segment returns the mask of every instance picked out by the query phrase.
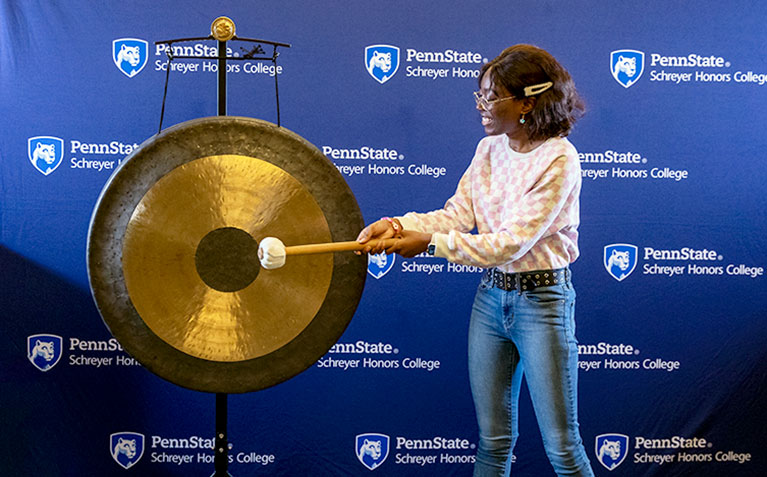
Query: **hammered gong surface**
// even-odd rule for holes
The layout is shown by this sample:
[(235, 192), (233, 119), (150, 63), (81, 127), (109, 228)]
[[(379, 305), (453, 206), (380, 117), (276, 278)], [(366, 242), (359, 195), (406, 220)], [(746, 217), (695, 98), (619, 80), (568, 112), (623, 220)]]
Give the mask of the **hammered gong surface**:
[(154, 373), (178, 385), (201, 391), (225, 393), (256, 391), (289, 379), (312, 365), (337, 341), (352, 318), (360, 298), (366, 274), (366, 258), (350, 253), (291, 256), (281, 270), (261, 270), (256, 255), (258, 241), (269, 235), (280, 238), (287, 245), (353, 240), (364, 223), (353, 195), (334, 165), (315, 147), (296, 134), (265, 121), (239, 117), (214, 117), (193, 120), (171, 127), (147, 141), (125, 159), (107, 183), (95, 207), (88, 235), (88, 271), (93, 297), (106, 325), (129, 354)]

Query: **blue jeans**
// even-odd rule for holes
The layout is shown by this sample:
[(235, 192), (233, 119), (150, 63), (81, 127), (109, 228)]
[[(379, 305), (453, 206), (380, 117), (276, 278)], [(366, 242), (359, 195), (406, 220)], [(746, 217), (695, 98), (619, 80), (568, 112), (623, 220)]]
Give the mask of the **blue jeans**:
[(574, 317), (575, 292), (570, 281), (559, 285), (537, 287), (531, 291), (504, 291), (483, 278), (474, 301), (469, 332), (469, 368), (471, 387), (476, 410), (480, 437), (474, 470), (474, 477), (511, 475), (511, 457), (518, 434), (518, 402), (523, 374), (526, 380), (547, 455), (557, 475), (594, 476), (580, 436), (577, 415), (577, 367), (578, 355)]

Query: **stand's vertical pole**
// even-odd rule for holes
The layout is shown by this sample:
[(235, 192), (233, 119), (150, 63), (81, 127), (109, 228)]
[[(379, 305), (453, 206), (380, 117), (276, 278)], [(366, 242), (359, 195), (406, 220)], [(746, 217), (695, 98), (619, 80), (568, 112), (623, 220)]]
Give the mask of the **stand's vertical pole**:
[(218, 58), (217, 62), (218, 66), (217, 76), (218, 104), (218, 115), (223, 116), (227, 116), (227, 95), (226, 72), (227, 68), (226, 57), (227, 52), (226, 41), (218, 41)]
[(274, 70), (275, 86), (276, 107), (277, 117), (277, 127), (281, 126), (280, 112), (279, 99), (278, 78), (277, 69), (277, 45), (274, 46), (273, 54), (272, 58)]
[[(215, 472), (213, 477), (228, 477), (228, 440), (227, 431), (228, 409), (228, 395), (224, 393), (216, 393), (216, 410), (215, 425), (216, 431), (214, 455), (214, 466)], [(217, 77), (218, 109), (218, 115), (223, 116), (227, 116), (227, 92), (226, 75), (227, 71), (226, 54), (226, 41), (218, 41), (218, 58), (217, 62), (218, 66)]]
[(228, 477), (228, 449), (227, 426), (228, 409), (227, 402), (228, 395), (224, 393), (216, 393), (216, 414), (215, 421), (216, 433), (214, 455), (214, 468), (215, 472), (213, 477)]

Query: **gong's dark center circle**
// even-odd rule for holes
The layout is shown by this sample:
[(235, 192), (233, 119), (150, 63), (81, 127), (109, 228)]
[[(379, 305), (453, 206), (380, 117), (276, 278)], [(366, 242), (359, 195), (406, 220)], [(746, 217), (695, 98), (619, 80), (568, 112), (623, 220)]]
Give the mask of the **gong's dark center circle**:
[(241, 229), (233, 227), (222, 227), (209, 232), (199, 243), (195, 255), (195, 261), (196, 269), (201, 279), (212, 288), (224, 292), (234, 292), (244, 288), (254, 281), (260, 270), (260, 263), (258, 257), (258, 243), (249, 233)]

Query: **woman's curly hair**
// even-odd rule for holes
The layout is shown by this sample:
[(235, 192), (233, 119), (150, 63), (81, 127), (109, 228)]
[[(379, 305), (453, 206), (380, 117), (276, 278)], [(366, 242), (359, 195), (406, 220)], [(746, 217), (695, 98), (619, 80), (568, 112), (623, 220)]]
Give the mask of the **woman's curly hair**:
[(524, 126), (531, 140), (543, 140), (553, 137), (567, 136), (575, 123), (584, 113), (585, 106), (576, 89), (573, 80), (565, 68), (560, 65), (554, 57), (544, 50), (532, 45), (521, 44), (508, 47), (496, 58), (482, 66), (479, 78), (480, 85), (486, 72), (493, 84), (507, 89), (517, 99), (525, 98), (524, 88), (530, 86), (552, 81), (553, 86), (540, 94), (535, 95), (536, 101), (534, 108), (527, 117)]

